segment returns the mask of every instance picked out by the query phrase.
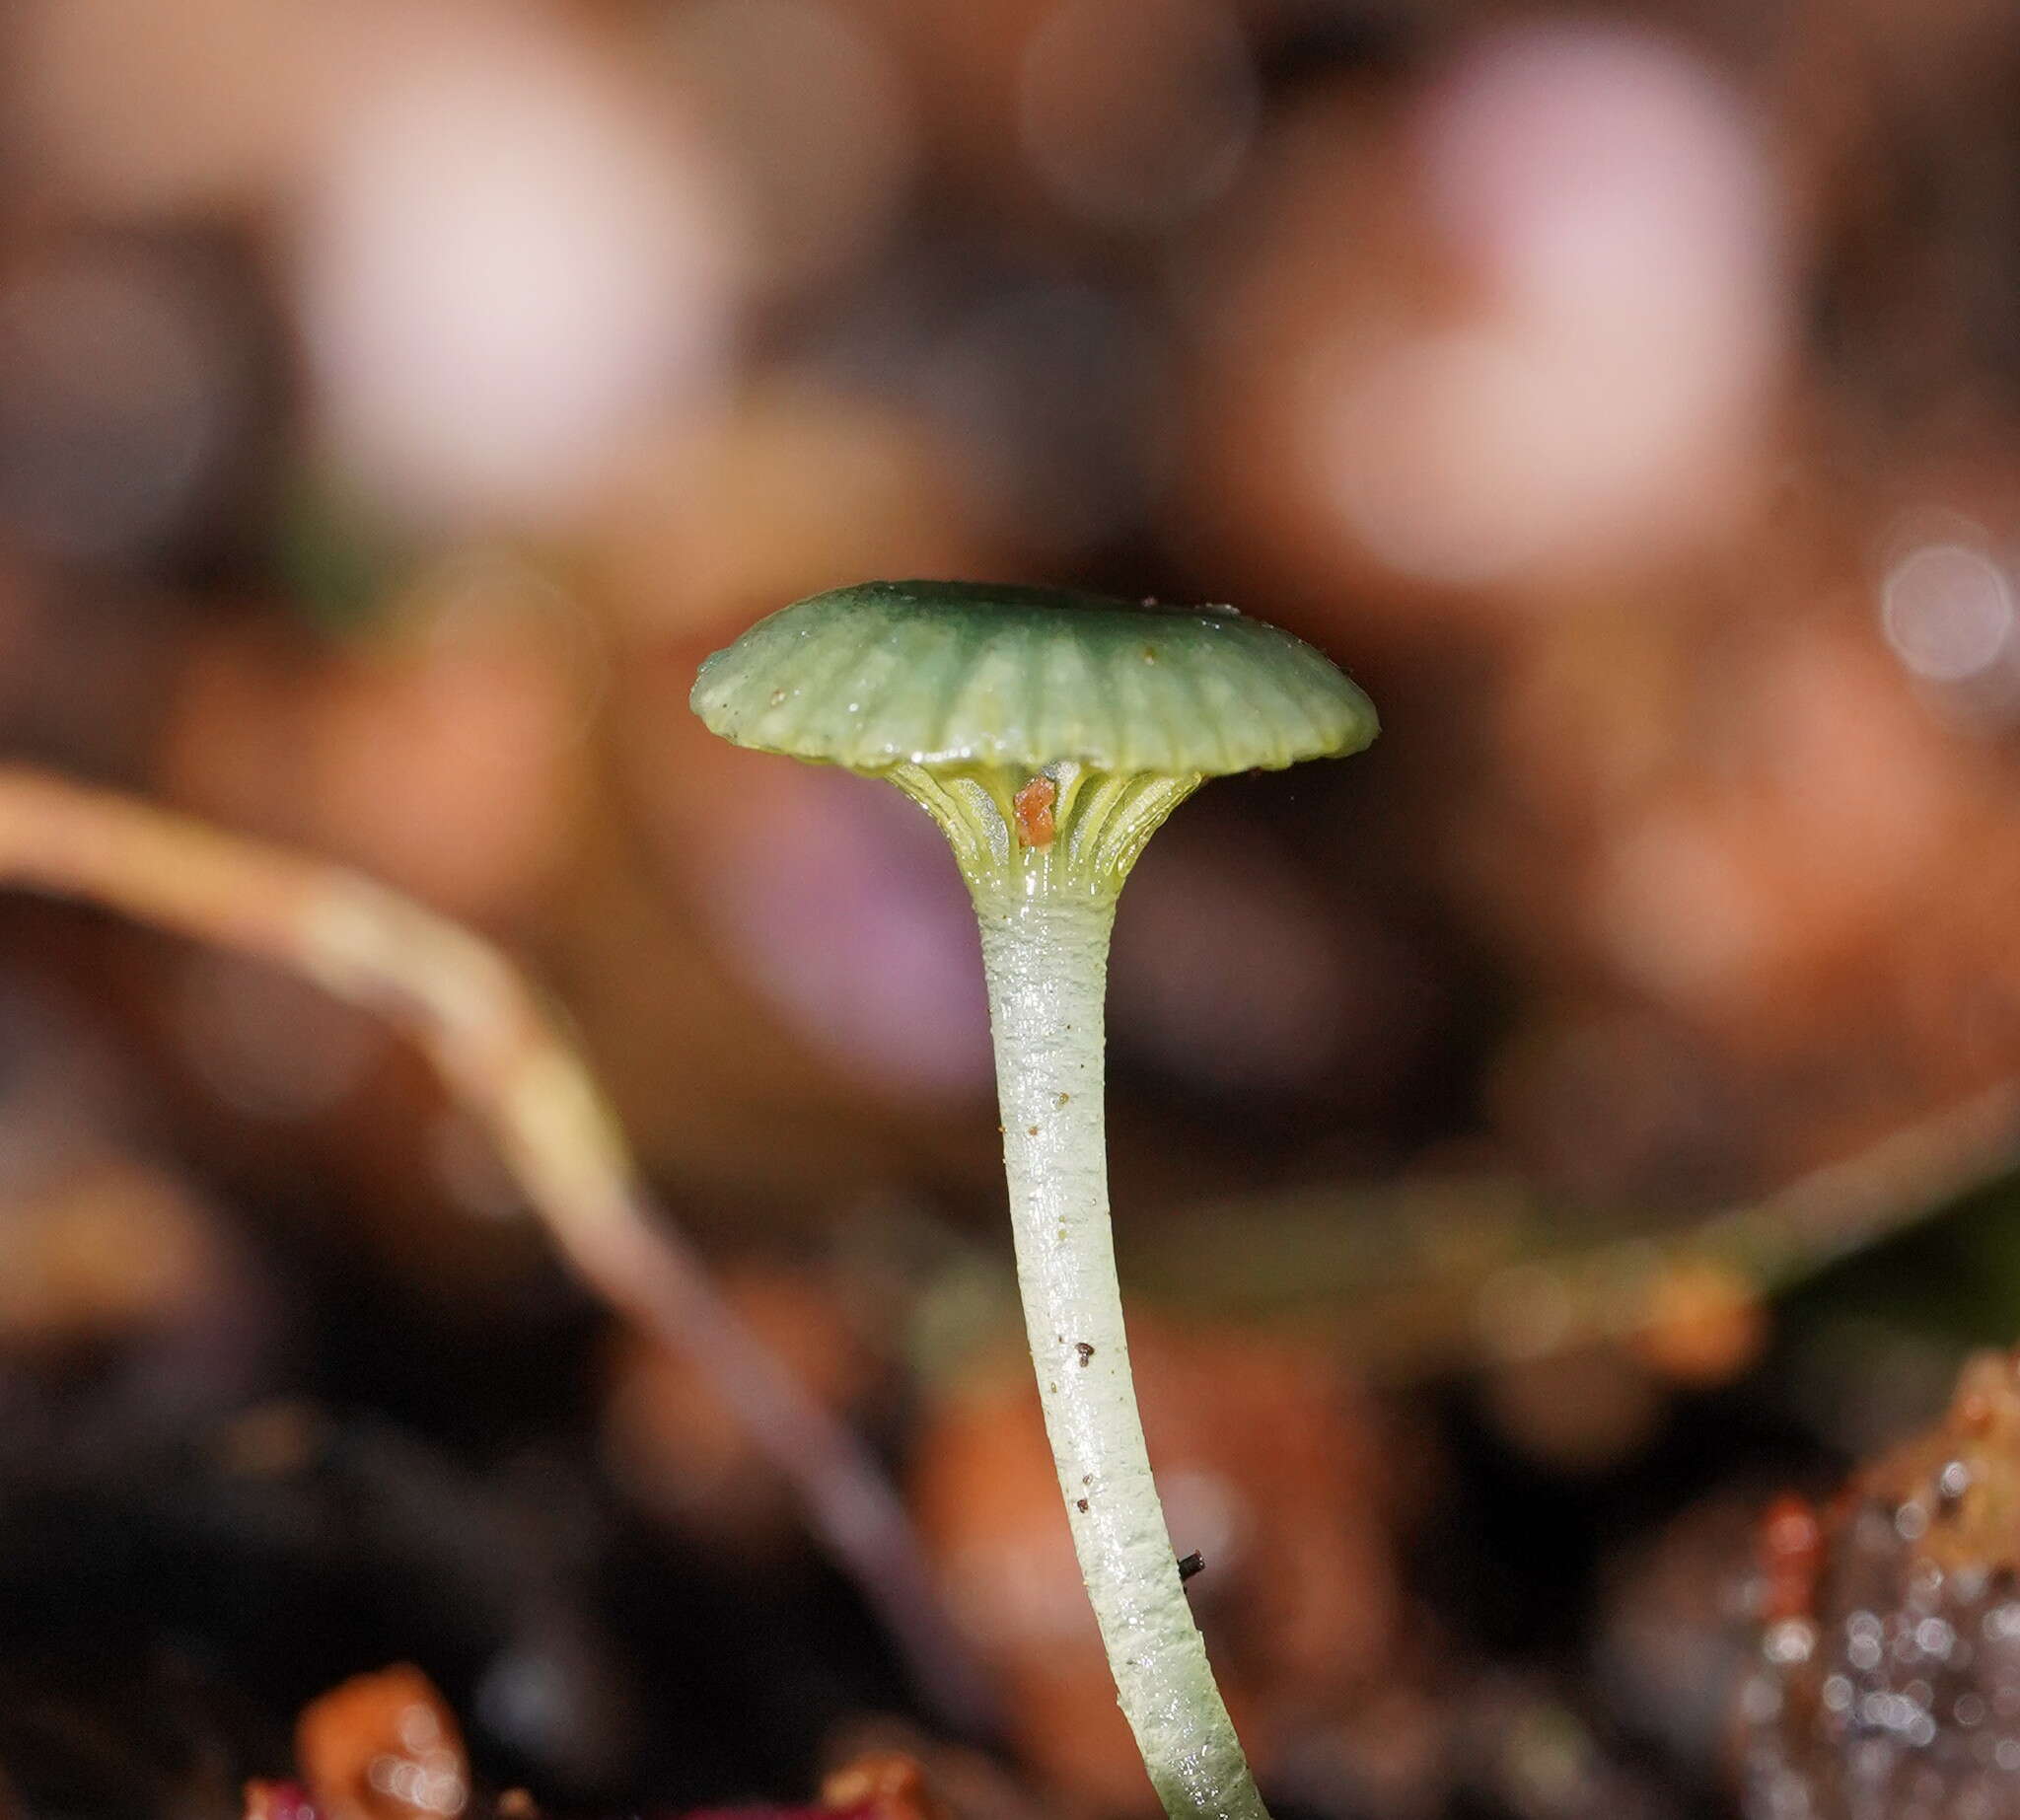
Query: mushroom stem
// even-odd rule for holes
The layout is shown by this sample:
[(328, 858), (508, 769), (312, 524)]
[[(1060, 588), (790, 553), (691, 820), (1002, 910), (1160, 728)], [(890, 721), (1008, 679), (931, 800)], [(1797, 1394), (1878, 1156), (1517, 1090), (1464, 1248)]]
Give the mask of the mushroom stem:
[(1265, 1811), (1214, 1679), (1188, 1601), (1151, 1472), (1130, 1370), (1110, 1222), (1104, 1115), (1104, 1002), (1114, 896), (999, 894), (975, 893), (989, 999), (1019, 1280), (1044, 1415), (1082, 1574), (1103, 1638), (1119, 1699), (1157, 1793), (1173, 1820), (1267, 1820)]
[(701, 665), (691, 702), (711, 729), (738, 744), (883, 776), (916, 800), (946, 832), (982, 922), (1021, 1286), (1043, 1406), (1078, 1556), (1120, 1698), (1156, 1790), (1171, 1815), (1206, 1820), (1267, 1820), (1189, 1611), (1150, 1472), (1129, 1372), (1108, 1212), (1102, 1098), (1104, 983), (1115, 901), (1145, 840), (1204, 777), (1350, 754), (1375, 738), (1378, 719), (1366, 696), (1324, 656), (1290, 635), (1221, 607), (1175, 609), (1041, 588), (903, 580), (833, 590), (782, 609)]

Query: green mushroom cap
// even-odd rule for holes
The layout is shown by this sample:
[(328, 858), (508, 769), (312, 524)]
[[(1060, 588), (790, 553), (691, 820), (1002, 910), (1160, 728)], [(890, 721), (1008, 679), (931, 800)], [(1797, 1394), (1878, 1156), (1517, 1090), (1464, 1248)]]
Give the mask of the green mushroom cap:
[(1027, 771), (1068, 763), (1101, 772), (1216, 775), (1351, 754), (1372, 742), (1379, 725), (1369, 698), (1325, 656), (1293, 635), (1225, 608), (1139, 605), (1067, 590), (939, 581), (871, 582), (819, 594), (772, 614), (702, 665), (690, 700), (709, 729), (736, 744), (872, 773), (903, 766), (1003, 766)]

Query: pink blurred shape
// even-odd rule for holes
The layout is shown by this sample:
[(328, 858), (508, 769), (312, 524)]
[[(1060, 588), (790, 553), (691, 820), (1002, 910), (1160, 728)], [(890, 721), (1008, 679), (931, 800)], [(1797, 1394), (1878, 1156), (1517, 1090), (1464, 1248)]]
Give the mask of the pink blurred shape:
[(726, 257), (706, 172), (676, 126), (580, 44), (510, 10), (368, 8), (351, 16), (345, 103), (312, 165), (298, 267), (304, 339), (327, 442), (350, 474), (388, 507), (421, 521), (555, 516), (576, 505), (619, 448), (648, 424), (685, 414), (714, 390), (728, 328)]
[(735, 852), (706, 873), (710, 911), (720, 938), (749, 976), (808, 1042), (844, 1064), (857, 1086), (887, 1093), (928, 1091), (958, 1096), (984, 1091), (992, 1077), (987, 1019), (974, 918), (944, 839), (926, 817), (885, 784), (837, 771), (760, 762), (776, 774), (758, 784), (755, 773), (739, 814)]
[(1635, 29), (1587, 23), (1518, 27), (1486, 36), (1430, 86), (1415, 106), (1409, 133), (1431, 225), (1462, 280), (1459, 312), (1427, 327), (1335, 346), (1321, 371), (1334, 404), (1319, 425), (1322, 453), (1346, 518), (1379, 560), (1411, 577), (1457, 584), (1492, 583), (1549, 559), (1612, 554), (1696, 539), (1725, 521), (1743, 494), (1787, 335), (1789, 309), (1773, 177), (1745, 100), (1691, 51)]

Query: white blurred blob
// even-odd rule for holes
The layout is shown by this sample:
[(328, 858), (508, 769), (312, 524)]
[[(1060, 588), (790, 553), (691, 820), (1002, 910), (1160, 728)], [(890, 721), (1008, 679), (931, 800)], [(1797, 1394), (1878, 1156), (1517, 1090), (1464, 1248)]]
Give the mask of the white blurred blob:
[(827, 0), (701, 0), (671, 15), (673, 39), (742, 189), (751, 219), (747, 274), (761, 285), (790, 288), (825, 278), (873, 254), (906, 196), (917, 154), (917, 130), (911, 97), (890, 50)]
[(1682, 46), (1627, 27), (1536, 26), (1485, 40), (1426, 96), (1417, 123), (1429, 196), (1448, 236), (1509, 304), (1545, 319), (1587, 315), (1595, 326), (1610, 326), (1628, 310), (1651, 310), (1666, 330), (1722, 343), (1733, 330), (1732, 310), (1761, 280), (1768, 214), (1763, 149), (1742, 99), (1711, 68)]
[(561, 39), (515, 28), (506, 14), (380, 14), (377, 44), (361, 45), (354, 89), (318, 157), (309, 189), (299, 265), (304, 335), (327, 434), (352, 476), (387, 507), (419, 519), (551, 518), (575, 508), (620, 446), (646, 424), (688, 412), (712, 391), (724, 350), (727, 305), (720, 236), (694, 160), (630, 90)]
[(1540, 25), (1493, 35), (1479, 44), (1418, 101), (1412, 134), (1431, 219), (1469, 287), (1461, 320), (1400, 339), (1360, 337), (1332, 351), (1318, 376), (1334, 397), (1317, 448), (1345, 515), (1379, 560), (1433, 582), (1477, 583), (1507, 576), (1543, 558), (1698, 535), (1728, 513), (1785, 337), (1788, 302), (1775, 248), (1775, 200), (1754, 122), (1737, 94), (1685, 49), (1630, 29), (1592, 25)]
[(111, 556), (142, 549), (175, 531), (214, 478), (251, 398), (251, 377), (216, 287), (177, 260), (136, 249), (85, 249), (23, 267), (0, 294), (0, 513), (45, 548), (64, 555)]
[(1984, 549), (1971, 543), (1951, 541), (1915, 545), (1893, 562), (1881, 586), (1881, 619), (1887, 641), (1905, 668), (1924, 682), (1957, 686), (1984, 676), (2011, 650), (2015, 607), (2011, 582), (2004, 568)]
[(1232, 182), (1252, 141), (1259, 111), (1259, 87), (1244, 36), (1227, 9), (1208, 0), (1061, 0), (1028, 41), (1019, 75), (1018, 115), (1023, 148), (1034, 170), (1068, 208), (1099, 225), (1144, 231), (1170, 229), (1221, 194)]
[(850, 1078), (866, 1088), (967, 1095), (985, 1088), (993, 1076), (974, 916), (940, 834), (925, 816), (886, 784), (831, 770), (796, 766), (771, 780), (765, 815), (755, 817), (734, 860), (713, 870), (711, 904), (724, 947), (741, 955), (746, 972), (808, 1040), (848, 1064)]

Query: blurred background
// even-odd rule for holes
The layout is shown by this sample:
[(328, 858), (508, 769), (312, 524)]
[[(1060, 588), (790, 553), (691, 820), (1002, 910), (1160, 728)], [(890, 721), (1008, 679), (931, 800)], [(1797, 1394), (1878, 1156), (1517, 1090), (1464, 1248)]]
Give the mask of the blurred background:
[[(921, 1753), (960, 1814), (1139, 1814), (1146, 1797), (1080, 1601), (1014, 1325), (975, 935), (936, 832), (893, 790), (722, 747), (685, 709), (698, 659), (794, 597), (874, 576), (1028, 579), (1240, 606), (1321, 643), (1377, 697), (1387, 731), (1368, 758), (1205, 790), (1152, 845), (1122, 906), (1112, 992), (1117, 1209), (1153, 1448), (1230, 1701), (1284, 1813), (1653, 1817), (1784, 1812), (1817, 1770), (1754, 1673), (1755, 1512), (1935, 1420), (1969, 1347), (2012, 1339), (2020, 1276), (2007, 1174), (2020, 1150), (2020, 15), (1998, 0), (1616, 0), (1576, 9), (1452, 0), (11, 0), (0, 8), (0, 739), (9, 753), (352, 863), (503, 940), (568, 1009), (660, 1192), (751, 1322), (886, 1458), (1002, 1712), (993, 1735), (952, 1733), (711, 1393), (570, 1282), (470, 1124), (385, 1026), (285, 977), (69, 907), (0, 901), (0, 1809), (27, 1816), (233, 1814), (239, 1779), (284, 1768), (296, 1708), (344, 1674), (412, 1659), (462, 1715), (478, 1779), (587, 1809), (793, 1795), (865, 1736)], [(1988, 1805), (1914, 1812), (2020, 1813), (2020, 1741)]]

